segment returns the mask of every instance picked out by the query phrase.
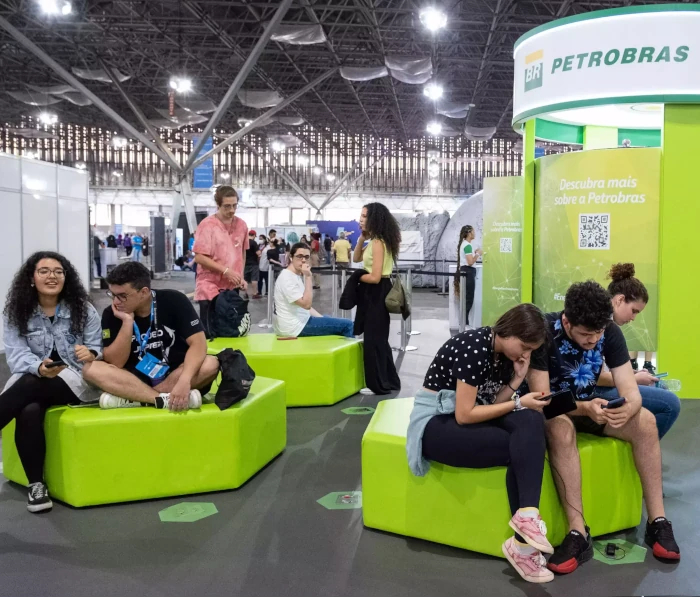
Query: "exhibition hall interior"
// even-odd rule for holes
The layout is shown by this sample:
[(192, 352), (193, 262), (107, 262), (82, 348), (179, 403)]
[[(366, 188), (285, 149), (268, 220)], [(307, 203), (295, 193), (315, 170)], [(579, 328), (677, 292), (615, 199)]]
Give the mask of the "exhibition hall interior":
[(11, 596), (692, 596), (700, 591), (700, 441), (697, 245), (700, 114), (700, 4), (633, 0), (0, 0), (0, 290), (4, 302), (0, 332), (0, 590)]

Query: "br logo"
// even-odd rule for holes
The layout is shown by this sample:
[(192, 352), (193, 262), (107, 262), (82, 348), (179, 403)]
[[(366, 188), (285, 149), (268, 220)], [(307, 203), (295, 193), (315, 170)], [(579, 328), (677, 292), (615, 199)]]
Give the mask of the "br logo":
[(541, 87), (543, 84), (543, 50), (539, 50), (530, 54), (525, 57), (526, 68), (525, 73), (525, 92)]

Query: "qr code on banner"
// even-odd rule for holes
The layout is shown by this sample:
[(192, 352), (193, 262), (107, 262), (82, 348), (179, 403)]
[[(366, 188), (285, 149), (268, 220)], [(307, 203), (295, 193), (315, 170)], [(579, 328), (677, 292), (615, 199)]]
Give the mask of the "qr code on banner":
[(503, 253), (511, 253), (513, 252), (512, 245), (512, 238), (500, 238), (500, 252)]
[(579, 214), (579, 249), (606, 250), (610, 249), (610, 213), (600, 213), (596, 214)]

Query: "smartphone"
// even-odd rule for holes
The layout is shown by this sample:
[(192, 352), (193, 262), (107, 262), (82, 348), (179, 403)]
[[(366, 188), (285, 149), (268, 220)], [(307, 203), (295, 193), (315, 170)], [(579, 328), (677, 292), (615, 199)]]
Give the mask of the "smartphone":
[(550, 404), (544, 407), (543, 410), (546, 419), (551, 419), (555, 417), (572, 411), (576, 409), (576, 398), (571, 390), (565, 390), (542, 397), (541, 400), (546, 400), (551, 398)]
[(48, 363), (43, 367), (48, 368), (54, 368), (58, 367), (65, 366), (65, 362), (63, 360), (59, 359), (59, 360)]
[(604, 407), (602, 408), (609, 409), (615, 409), (621, 407), (626, 401), (627, 400), (623, 397), (619, 397), (612, 400), (608, 401), (608, 404)]
[(659, 379), (663, 378), (668, 377), (669, 373), (667, 372), (663, 372), (665, 373), (661, 373), (653, 376)]

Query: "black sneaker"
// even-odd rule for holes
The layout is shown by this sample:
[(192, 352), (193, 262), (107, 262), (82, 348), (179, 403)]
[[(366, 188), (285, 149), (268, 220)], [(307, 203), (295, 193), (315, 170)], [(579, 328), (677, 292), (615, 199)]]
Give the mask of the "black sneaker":
[(653, 365), (650, 361), (645, 361), (643, 365), (643, 369), (647, 371), (652, 375), (656, 375), (655, 369)]
[(53, 505), (48, 493), (48, 489), (44, 483), (38, 482), (30, 485), (28, 489), (28, 500), (27, 509), (29, 512), (36, 513), (51, 510)]
[(631, 359), (630, 361), (634, 372), (638, 371), (638, 364), (637, 359)]
[(559, 574), (568, 574), (573, 572), (581, 564), (589, 560), (593, 557), (593, 547), (589, 529), (587, 526), (585, 536), (576, 530), (571, 530), (564, 539), (562, 543), (551, 556), (547, 564), (547, 568), (553, 572)]
[(655, 558), (672, 561), (680, 561), (680, 550), (675, 540), (671, 522), (663, 517), (659, 517), (651, 523), (647, 523), (645, 535), (645, 543), (651, 547)]

